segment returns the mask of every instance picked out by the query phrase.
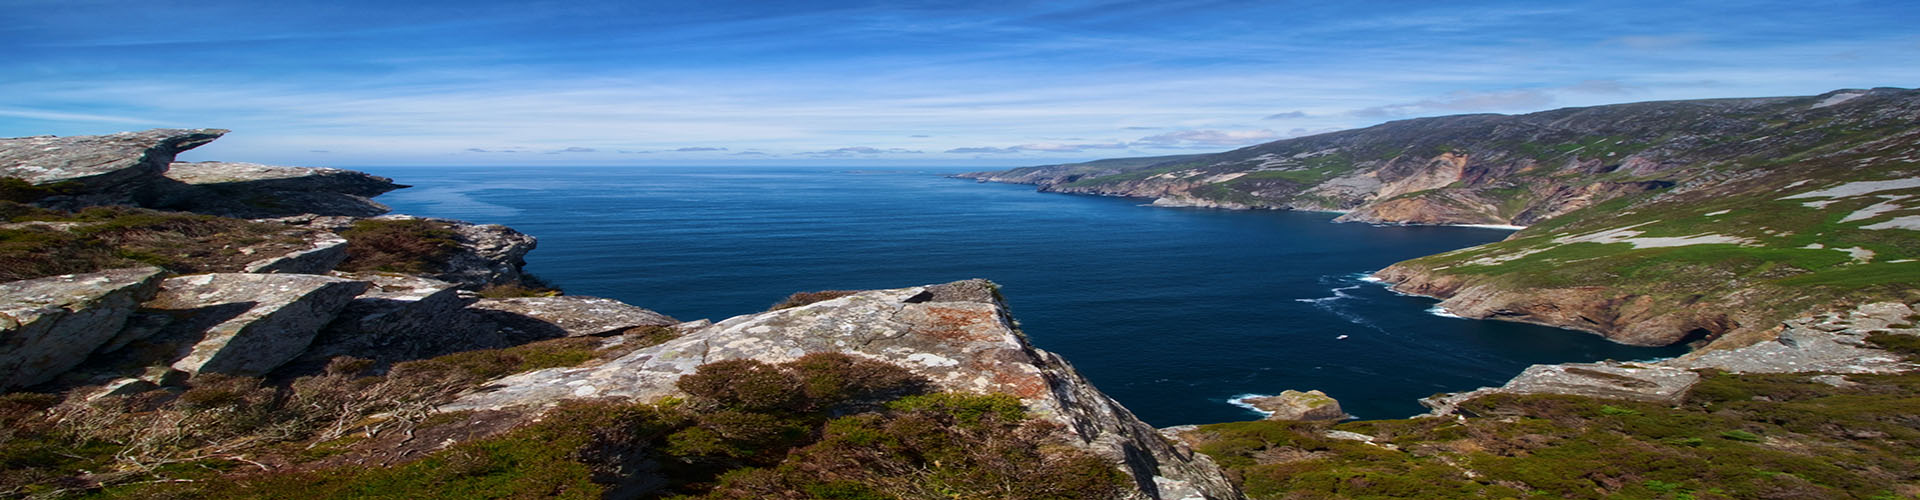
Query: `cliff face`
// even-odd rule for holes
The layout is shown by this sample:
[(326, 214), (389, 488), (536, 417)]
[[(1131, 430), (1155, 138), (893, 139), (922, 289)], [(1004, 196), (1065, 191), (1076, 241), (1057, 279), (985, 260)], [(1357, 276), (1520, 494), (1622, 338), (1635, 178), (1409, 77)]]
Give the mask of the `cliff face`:
[(1916, 293), (1909, 285), (1920, 275), (1915, 198), (1920, 196), (1920, 90), (1841, 90), (1817, 96), (1636, 103), (1515, 115), (1466, 115), (1398, 121), (1368, 128), (1286, 140), (1223, 153), (1098, 170), (1082, 165), (1035, 167), (1016, 172), (962, 174), (971, 178), (1036, 183), (1045, 191), (1157, 198), (1155, 205), (1346, 211), (1337, 221), (1418, 224), (1501, 224), (1529, 226), (1503, 242), (1402, 262), (1375, 274), (1401, 292), (1444, 299), (1440, 306), (1463, 317), (1527, 322), (1594, 332), (1627, 344), (1658, 345), (1705, 339), (1717, 350), (1769, 340), (1783, 319), (1880, 300), (1911, 301)]
[(1898, 89), (1841, 90), (1819, 96), (1655, 102), (1563, 109), (1520, 115), (1463, 115), (1398, 121), (1367, 128), (1278, 141), (1217, 154), (1116, 160), (961, 174), (957, 177), (1040, 185), (1041, 191), (1153, 198), (1158, 205), (1347, 211), (1341, 221), (1412, 224), (1531, 224), (1612, 199), (1663, 189), (1680, 182), (1754, 167), (1758, 161), (1818, 154), (1873, 140), (1874, 132), (1912, 127), (1910, 116), (1920, 92)]

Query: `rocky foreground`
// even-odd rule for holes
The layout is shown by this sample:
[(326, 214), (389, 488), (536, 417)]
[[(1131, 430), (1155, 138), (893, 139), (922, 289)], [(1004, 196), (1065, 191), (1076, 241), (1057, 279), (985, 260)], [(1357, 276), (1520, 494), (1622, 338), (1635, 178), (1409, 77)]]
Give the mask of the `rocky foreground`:
[[(644, 411), (658, 418), (575, 429), (608, 448), (592, 459), (560, 457), (592, 466), (582, 482), (498, 484), (481, 496), (555, 488), (535, 496), (641, 497), (677, 493), (759, 497), (779, 488), (721, 478), (719, 472), (782, 463), (771, 451), (819, 440), (829, 417), (855, 414), (936, 425), (923, 433), (1003, 432), (1021, 437), (1006, 448), (1037, 462), (955, 469), (974, 474), (1025, 474), (1036, 491), (1072, 484), (1082, 498), (1239, 498), (1238, 491), (1209, 459), (1168, 441), (1079, 376), (1067, 362), (1026, 342), (990, 283), (975, 281), (863, 293), (710, 323), (681, 321), (615, 300), (558, 294), (519, 269), (535, 239), (504, 227), (395, 215), (369, 198), (404, 185), (354, 171), (217, 162), (177, 163), (172, 157), (226, 132), (208, 129), (0, 140), (0, 177), (8, 177), (4, 235), (9, 243), (49, 242), (42, 249), (8, 249), (9, 279), (0, 289), (0, 389), (9, 390), (7, 452), (65, 454), (69, 458), (9, 464), (0, 486), (8, 495), (161, 494), (268, 496), (276, 480), (309, 482), (312, 496), (336, 496), (315, 473), (377, 463), (396, 470), (544, 431), (549, 414), (602, 404), (595, 418)], [(771, 405), (688, 387), (682, 379), (728, 362), (807, 376), (803, 400)], [(872, 465), (884, 475), (811, 486), (907, 495), (939, 479)], [(934, 399), (931, 409), (885, 409), (887, 398), (969, 394), (988, 399)], [(614, 443), (601, 436), (625, 425), (664, 426), (678, 431)], [(100, 458), (35, 439), (67, 439), (118, 449)], [(233, 474), (168, 471), (175, 463), (204, 465)], [(171, 422), (170, 429), (141, 429), (140, 420)], [(995, 409), (984, 423), (968, 404)], [(787, 428), (770, 435), (741, 426)], [(406, 496), (414, 484), (380, 494)], [(815, 395), (820, 382), (842, 388)]]

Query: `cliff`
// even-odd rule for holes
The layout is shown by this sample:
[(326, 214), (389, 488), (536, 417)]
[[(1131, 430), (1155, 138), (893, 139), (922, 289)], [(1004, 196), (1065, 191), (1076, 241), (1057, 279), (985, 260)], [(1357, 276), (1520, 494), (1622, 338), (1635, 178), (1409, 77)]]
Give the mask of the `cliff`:
[[(1240, 498), (1236, 488), (1207, 458), (1166, 440), (1080, 376), (1064, 359), (1032, 346), (1018, 330), (992, 284), (978, 281), (874, 291), (711, 323), (679, 321), (646, 309), (603, 298), (561, 295), (520, 270), (535, 239), (504, 227), (390, 214), (370, 197), (401, 187), (390, 180), (347, 170), (217, 162), (175, 163), (172, 156), (224, 134), (212, 129), (0, 140), (0, 172), (9, 176), (0, 210), (6, 283), (0, 283), (0, 383), (0, 448), (8, 459), (0, 492), (41, 496), (354, 497), (357, 493), (612, 498), (690, 495), (725, 498), (859, 493), (895, 497), (962, 496), (1167, 499)], [(774, 394), (755, 393), (760, 382), (783, 388)]]
[(1215, 154), (1123, 159), (961, 174), (956, 177), (1040, 185), (1040, 191), (1152, 198), (1157, 205), (1343, 211), (1342, 221), (1403, 224), (1489, 224), (1528, 225), (1616, 198), (1668, 188), (1677, 183), (1763, 168), (1770, 159), (1815, 157), (1872, 141), (1888, 132), (1912, 128), (1910, 114), (1920, 93), (1899, 89), (1842, 90), (1816, 96), (1652, 102), (1563, 109), (1520, 115), (1463, 115), (1395, 121), (1371, 127), (1278, 141)]

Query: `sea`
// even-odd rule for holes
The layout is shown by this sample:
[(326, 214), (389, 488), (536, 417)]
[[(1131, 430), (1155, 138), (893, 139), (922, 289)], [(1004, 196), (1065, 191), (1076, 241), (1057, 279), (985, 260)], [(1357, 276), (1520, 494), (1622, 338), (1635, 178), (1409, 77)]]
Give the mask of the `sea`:
[(1347, 412), (1361, 419), (1401, 418), (1425, 412), (1417, 398), (1502, 384), (1531, 364), (1664, 358), (1685, 350), (1617, 345), (1592, 334), (1526, 324), (1453, 318), (1427, 298), (1399, 295), (1365, 277), (1397, 261), (1502, 240), (1510, 231), (1501, 229), (1332, 223), (1333, 213), (1150, 207), (1147, 200), (1035, 192), (1034, 186), (985, 183), (944, 177), (966, 169), (782, 167), (736, 167), (358, 167), (412, 186), (376, 198), (401, 213), (507, 225), (539, 238), (526, 269), (573, 294), (613, 298), (686, 320), (756, 313), (795, 291), (895, 288), (983, 277), (998, 283), (1023, 331), (1037, 347), (1059, 353), (1102, 390), (1154, 426), (1253, 420), (1263, 415), (1238, 403), (1242, 397), (1316, 388), (1339, 400)]

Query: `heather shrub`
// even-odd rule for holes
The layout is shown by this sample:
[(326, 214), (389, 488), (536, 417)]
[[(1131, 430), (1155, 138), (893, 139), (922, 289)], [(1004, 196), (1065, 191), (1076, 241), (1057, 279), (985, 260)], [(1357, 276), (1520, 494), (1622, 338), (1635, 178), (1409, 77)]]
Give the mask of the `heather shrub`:
[(444, 268), (448, 260), (460, 247), (456, 233), (448, 224), (421, 219), (365, 219), (355, 222), (352, 227), (338, 233), (348, 241), (347, 250), (348, 257), (338, 268), (348, 271), (376, 271), (410, 273), (432, 273)]
[(802, 306), (823, 301), (844, 297), (858, 293), (858, 291), (850, 290), (826, 290), (820, 291), (796, 292), (771, 306), (769, 310), (778, 310)]
[(242, 253), (240, 247), (276, 241), (287, 245), (298, 239), (278, 234), (282, 227), (238, 219), (122, 207), (91, 207), (78, 212), (49, 211), (0, 201), (0, 210), (12, 220), (74, 223), (70, 229), (30, 226), (0, 230), (0, 282), (145, 265), (158, 266), (180, 274), (239, 270), (246, 263), (259, 257)]
[(887, 400), (925, 391), (927, 387), (924, 379), (897, 365), (859, 358), (839, 353), (812, 353), (786, 364), (799, 378), (805, 395), (815, 408), (823, 409), (850, 403), (877, 400)]
[(807, 406), (801, 381), (793, 374), (776, 366), (750, 359), (716, 361), (698, 367), (695, 373), (682, 376), (675, 385), (689, 395), (690, 402), (700, 407), (749, 411), (799, 410)]

